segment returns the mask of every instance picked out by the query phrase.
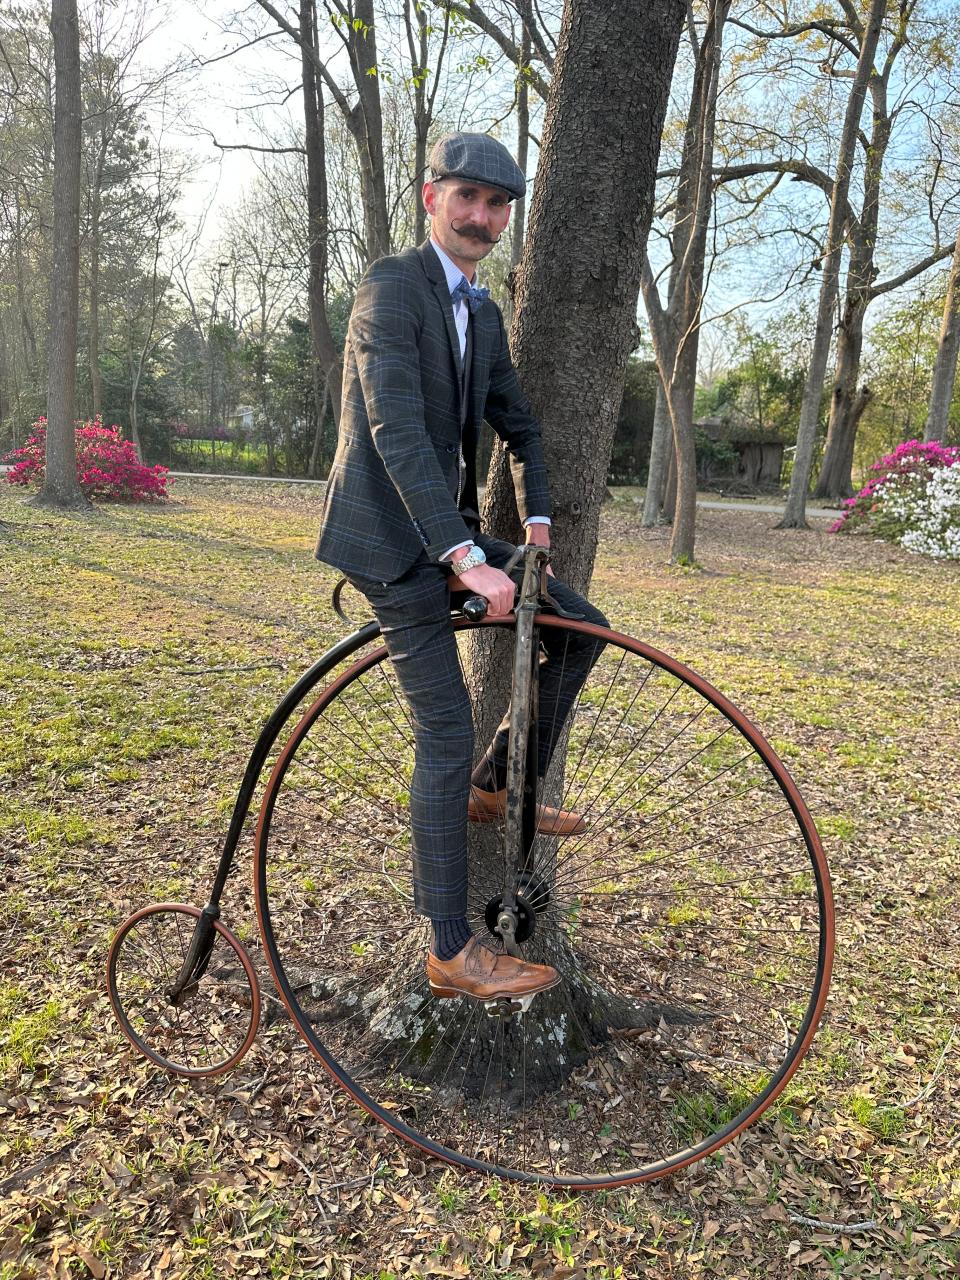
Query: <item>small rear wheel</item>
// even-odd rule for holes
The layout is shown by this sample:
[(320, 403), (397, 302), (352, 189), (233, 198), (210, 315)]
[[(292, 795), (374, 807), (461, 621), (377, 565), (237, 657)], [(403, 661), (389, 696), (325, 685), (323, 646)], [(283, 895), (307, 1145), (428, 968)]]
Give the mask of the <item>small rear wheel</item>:
[(107, 988), (115, 1014), (125, 1036), (148, 1060), (176, 1074), (193, 1078), (218, 1076), (236, 1066), (254, 1041), (259, 1023), (261, 1004), (257, 978), (248, 954), (229, 929), (218, 920), (213, 921), (208, 952), (200, 956), (190, 979), (180, 992), (175, 989), (202, 913), (199, 908), (187, 904), (163, 903), (143, 907), (123, 923), (110, 948), (107, 964)]

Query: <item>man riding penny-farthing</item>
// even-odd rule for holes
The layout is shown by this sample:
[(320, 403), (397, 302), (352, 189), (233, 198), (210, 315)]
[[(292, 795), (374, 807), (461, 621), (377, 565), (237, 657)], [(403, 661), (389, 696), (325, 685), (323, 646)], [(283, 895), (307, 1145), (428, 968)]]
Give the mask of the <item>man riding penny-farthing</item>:
[[(658, 1177), (716, 1149), (760, 1115), (783, 1089), (810, 1043), (826, 997), (834, 935), (829, 879), (816, 831), (795, 785), (761, 733), (715, 689), (668, 655), (610, 629), (602, 613), (549, 572), (550, 502), (539, 428), (511, 362), (501, 314), (475, 272), (506, 226), (525, 179), (507, 150), (486, 135), (457, 133), (435, 145), (423, 194), (432, 232), (422, 246), (373, 262), (360, 285), (346, 340), (339, 444), (329, 479), (316, 555), (343, 573), (377, 618), (329, 652), (291, 688), (251, 755), (207, 909), (160, 904), (128, 920), (110, 951), (109, 990), (125, 1033), (152, 1059), (184, 1074), (213, 1074), (237, 1063), (255, 1035), (260, 1006), (253, 964), (219, 918), (218, 903), (257, 780), (274, 742), (288, 732), (268, 778), (255, 837), (255, 893), (266, 964), (300, 1033), (337, 1081), (383, 1123), (440, 1158), (513, 1177), (588, 1188)], [(483, 532), (478, 514), (476, 452), (483, 421), (504, 441), (526, 540), (520, 549)], [(484, 671), (496, 636), (514, 641), (512, 690), (497, 727), (478, 737)], [(158, 938), (163, 979), (125, 969), (125, 949), (147, 951)]]

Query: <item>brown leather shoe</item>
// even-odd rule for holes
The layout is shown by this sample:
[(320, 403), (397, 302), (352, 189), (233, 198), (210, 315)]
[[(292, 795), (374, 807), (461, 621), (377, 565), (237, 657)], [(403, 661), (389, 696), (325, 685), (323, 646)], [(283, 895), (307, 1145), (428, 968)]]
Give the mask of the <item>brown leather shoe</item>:
[[(502, 821), (506, 814), (507, 792), (505, 788), (496, 792), (490, 792), (471, 786), (468, 804), (468, 820), (483, 823)], [(586, 823), (580, 814), (544, 805), (538, 805), (537, 832), (546, 835), (566, 836), (583, 832), (586, 828)]]
[(480, 944), (474, 936), (451, 960), (442, 961), (431, 952), (427, 956), (426, 969), (431, 993), (437, 998), (452, 998), (466, 995), (478, 999), (518, 998), (550, 989), (560, 981), (559, 973), (550, 966), (531, 964), (509, 955), (495, 953)]

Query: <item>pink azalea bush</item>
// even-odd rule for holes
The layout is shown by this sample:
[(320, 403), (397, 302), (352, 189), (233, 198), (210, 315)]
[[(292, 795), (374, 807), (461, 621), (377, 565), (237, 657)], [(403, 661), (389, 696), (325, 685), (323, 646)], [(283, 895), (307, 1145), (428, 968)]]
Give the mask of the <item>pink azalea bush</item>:
[[(119, 501), (159, 501), (167, 498), (168, 468), (158, 465), (151, 467), (140, 462), (132, 442), (123, 439), (118, 426), (105, 427), (98, 417), (76, 425), (76, 437), (78, 477), (81, 489), (88, 497)], [(2, 461), (13, 465), (7, 476), (8, 483), (23, 485), (39, 484), (43, 481), (45, 463), (46, 419), (41, 417), (33, 426), (32, 435), (24, 446), (5, 457)]]
[(830, 527), (830, 532), (850, 532), (866, 527), (879, 536), (898, 541), (904, 532), (902, 505), (892, 500), (904, 490), (926, 485), (936, 471), (960, 465), (960, 448), (945, 446), (937, 442), (911, 440), (898, 445), (894, 451), (872, 464), (871, 472), (875, 473), (855, 496), (845, 501), (843, 514)]

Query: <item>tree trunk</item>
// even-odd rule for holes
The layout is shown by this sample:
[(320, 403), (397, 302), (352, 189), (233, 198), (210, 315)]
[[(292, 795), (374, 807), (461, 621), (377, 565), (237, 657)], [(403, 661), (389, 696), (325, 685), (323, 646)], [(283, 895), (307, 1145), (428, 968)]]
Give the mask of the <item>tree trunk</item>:
[(693, 409), (695, 393), (699, 329), (694, 329), (684, 343), (674, 378), (667, 397), (672, 424), (675, 462), (675, 505), (671, 513), (673, 524), (670, 551), (670, 562), (675, 564), (692, 565), (694, 561), (697, 480), (695, 437), (693, 427)]
[(315, 65), (306, 48), (308, 43), (315, 48), (317, 39), (315, 0), (300, 0), (300, 19), (307, 183), (308, 247), (308, 303), (312, 353), (311, 370), (315, 406), (319, 415), (318, 434), (322, 428), (323, 411), (320, 400), (329, 394), (336, 426), (340, 419), (342, 370), (341, 357), (331, 330), (327, 313), (325, 296), (327, 277), (328, 203), (325, 163), (323, 94), (316, 77)]
[(138, 384), (131, 388), (131, 396), (129, 409), (130, 415), (130, 438), (139, 459), (143, 461), (143, 453), (139, 430), (138, 403)]
[(827, 438), (819, 478), (813, 496), (835, 500), (853, 495), (852, 466), (856, 429), (866, 401), (855, 415), (854, 408), (862, 399), (857, 390), (861, 360), (865, 312), (871, 300), (871, 286), (874, 279), (882, 174), (892, 126), (887, 106), (886, 77), (892, 64), (888, 56), (884, 76), (871, 76), (870, 86), (873, 103), (872, 128), (869, 145), (862, 139), (866, 151), (863, 201), (859, 219), (853, 219), (848, 234), (851, 246), (844, 305), (837, 341), (837, 370), (832, 394)]
[(671, 563), (693, 564), (695, 549), (696, 491), (696, 458), (693, 411), (700, 319), (704, 286), (707, 236), (712, 206), (711, 190), (717, 103), (724, 31), (730, 0), (712, 0), (706, 27), (696, 51), (696, 67), (681, 159), (672, 242), (673, 256), (666, 309), (662, 306), (649, 262), (645, 259), (642, 272), (643, 290), (658, 370), (672, 427), (675, 489), (670, 494), (673, 527), (670, 550)]
[(668, 438), (668, 464), (662, 514), (663, 522), (672, 525), (676, 514), (677, 488), (677, 461), (675, 443), (671, 425), (671, 432)]
[[(660, 139), (683, 13), (682, 0), (660, 0), (622, 12), (581, 0), (567, 0), (531, 202), (525, 247), (516, 278), (512, 349), (521, 384), (544, 428), (544, 449), (551, 483), (553, 561), (557, 574), (582, 593), (588, 593), (598, 538), (599, 518), (629, 355), (634, 345), (640, 268), (651, 218)], [(481, 751), (494, 732), (509, 698), (510, 651), (504, 636), (488, 632), (476, 639), (471, 655), (471, 681), (483, 693), (476, 740)], [(483, 516), (484, 527), (511, 542), (522, 538), (505, 451), (498, 442), (491, 460)], [(590, 188), (591, 217), (582, 218), (583, 191)], [(577, 299), (577, 307), (556, 305), (564, 297)]]
[(861, 357), (866, 296), (864, 291), (851, 290), (848, 284), (848, 294), (837, 338), (837, 368), (832, 393), (828, 433), (819, 475), (814, 492), (814, 497), (835, 500), (851, 496), (853, 491), (851, 480), (854, 438), (859, 415), (855, 419), (853, 409), (859, 398), (857, 384)]
[(323, 459), (322, 451), (324, 424), (327, 406), (330, 398), (329, 391), (329, 380), (325, 380), (317, 416), (314, 439), (308, 467), (308, 478), (314, 479), (318, 478), (318, 472)]
[[(521, 171), (526, 175), (529, 147), (529, 87), (527, 77), (523, 70), (518, 68), (517, 97), (517, 125), (518, 137), (516, 161)], [(522, 258), (526, 219), (526, 197), (522, 196), (514, 202), (512, 219), (511, 246), (511, 267), (517, 269)], [(525, 68), (529, 64), (531, 53), (530, 35), (526, 24), (524, 24), (521, 45), (521, 59)]]
[(98, 418), (103, 412), (103, 383), (99, 360), (100, 350), (99, 302), (100, 298), (100, 249), (103, 175), (106, 157), (107, 140), (101, 136), (91, 195), (89, 242), (88, 348), (91, 397), (91, 417)]
[(348, 121), (358, 148), (361, 196), (364, 211), (367, 257), (370, 262), (390, 252), (390, 233), (383, 148), (382, 115), (373, 0), (356, 0), (354, 7), (356, 20), (363, 24), (362, 30), (352, 30), (349, 41), (350, 59), (359, 96), (359, 100)]
[(139, 390), (144, 364), (144, 356), (141, 351), (139, 358), (134, 357), (131, 332), (128, 326), (126, 331), (127, 349), (127, 361), (131, 379), (129, 407), (129, 424), (130, 438), (139, 460), (144, 461), (139, 429), (138, 405), (139, 399)]
[(337, 27), (347, 51), (358, 100), (352, 107), (337, 79), (320, 56), (315, 38), (307, 44), (302, 37), (302, 7), (300, 27), (294, 27), (270, 0), (256, 1), (311, 59), (315, 71), (322, 76), (335, 99), (356, 146), (362, 207), (364, 214), (364, 235), (367, 260), (371, 261), (390, 253), (390, 222), (387, 204), (383, 143), (382, 113), (373, 0), (355, 0), (351, 8), (342, 8), (334, 15)]
[(814, 340), (805, 383), (794, 464), (785, 512), (777, 528), (808, 528), (805, 512), (815, 446), (821, 398), (831, 343), (833, 315), (837, 297), (840, 265), (843, 248), (851, 171), (863, 107), (886, 6), (885, 0), (871, 0), (871, 7), (864, 27), (858, 64), (846, 110), (839, 148), (822, 269), (822, 278)]
[(41, 505), (62, 508), (85, 508), (89, 506), (78, 482), (75, 431), (77, 338), (79, 303), (79, 236), (81, 144), (81, 101), (79, 31), (76, 0), (52, 0), (51, 19), (56, 71), (54, 131), (54, 201), (53, 260), (51, 278), (47, 430), (44, 486), (37, 500)]
[[(512, 348), (520, 380), (546, 430), (544, 444), (553, 495), (553, 542), (556, 571), (580, 592), (588, 589), (596, 549), (600, 510), (629, 353), (633, 345), (641, 260), (650, 223), (661, 131), (683, 13), (681, 0), (661, 0), (621, 12), (579, 0), (566, 1), (531, 207), (526, 246), (517, 279)], [(503, 448), (498, 443), (492, 459), (484, 510), (485, 526), (511, 541), (519, 536), (515, 502)], [(591, 217), (581, 218), (583, 190), (590, 190)], [(577, 298), (576, 308), (555, 305), (560, 297)]]
[(672, 432), (670, 414), (662, 384), (658, 376), (648, 475), (641, 521), (642, 527), (654, 527), (661, 522), (661, 509), (664, 503), (672, 442)]
[[(411, 1019), (410, 993), (420, 980), (423, 967), (423, 938), (415, 934), (394, 945), (389, 974), (378, 988), (364, 992), (362, 1003), (368, 1021), (363, 1034), (370, 1036), (369, 1055), (383, 1065), (402, 1062), (421, 1086), (441, 1082), (455, 1070), (458, 1099), (477, 1099), (485, 1095), (491, 1069), (503, 1080), (502, 1103), (504, 1114), (532, 1105), (539, 1096), (553, 1092), (610, 1037), (611, 1030), (656, 1028), (662, 1017), (674, 1024), (691, 1021), (689, 1011), (648, 1002), (636, 1003), (603, 990), (581, 967), (562, 931), (557, 931), (537, 954), (537, 962), (553, 964), (566, 975), (562, 987), (537, 996), (537, 1033), (510, 1023), (495, 1027), (492, 1019), (481, 1018), (472, 1031), (469, 1054), (464, 1053), (460, 1038), (449, 1033), (450, 1023), (459, 1016), (458, 1001), (434, 1002)], [(305, 994), (298, 997), (307, 1016), (318, 1023), (337, 1021), (356, 1006), (356, 983), (337, 974), (321, 974), (306, 965), (288, 974)], [(512, 1083), (504, 1074), (511, 1061), (518, 1069)]]
[(960, 340), (960, 228), (958, 233), (951, 266), (936, 359), (934, 365), (931, 394), (923, 440), (945, 443), (948, 437), (948, 419), (955, 381)]
[[(429, 22), (425, 9), (415, 0), (404, 0), (404, 18), (410, 56), (413, 97), (414, 153), (413, 191), (415, 204), (414, 240), (416, 244), (422, 243), (426, 234), (426, 212), (422, 197), (422, 187), (426, 171), (428, 135), (432, 116), (433, 97), (427, 95), (429, 42)], [(444, 14), (445, 24), (449, 24), (449, 14)]]

